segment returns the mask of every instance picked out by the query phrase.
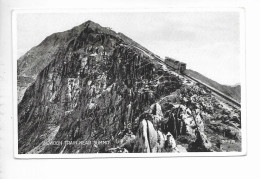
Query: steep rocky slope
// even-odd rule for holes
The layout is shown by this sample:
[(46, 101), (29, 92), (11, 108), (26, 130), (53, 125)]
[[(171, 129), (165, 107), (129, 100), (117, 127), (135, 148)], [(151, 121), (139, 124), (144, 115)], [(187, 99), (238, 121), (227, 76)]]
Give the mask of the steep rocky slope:
[[(49, 36), (45, 39), (38, 45), (30, 50), (24, 55), (18, 59), (17, 63), (17, 67), (18, 93), (18, 102), (20, 102), (26, 88), (32, 84), (35, 80), (39, 72), (45, 68), (55, 57), (58, 51), (65, 45), (74, 37), (77, 36), (80, 31), (80, 27), (78, 27), (71, 29), (71, 30), (60, 33), (56, 33)], [(26, 78), (28, 80), (23, 80)]]
[[(138, 49), (143, 47), (131, 41), (121, 34), (116, 33), (95, 23), (88, 21), (80, 26), (73, 28), (75, 32), (67, 31), (57, 38), (57, 42), (51, 43), (48, 47), (57, 46), (57, 50), (50, 57), (45, 55), (46, 51), (30, 52), (43, 60), (44, 65), (38, 61), (30, 62), (30, 57), (24, 56), (18, 64), (18, 71), (21, 76), (29, 76), (36, 79), (26, 90), (22, 99), (18, 106), (18, 140), (19, 153), (75, 153), (120, 152), (164, 152), (237, 151), (241, 151), (240, 118), (240, 110), (234, 108), (213, 97), (210, 93), (195, 84), (189, 82), (184, 78), (176, 73), (168, 70), (165, 66), (157, 62), (148, 54)], [(49, 44), (49, 40), (44, 40), (43, 43)]]
[(239, 84), (234, 86), (223, 85), (216, 82), (195, 71), (189, 69), (185, 71), (187, 72), (186, 73), (191, 76), (197, 79), (198, 79), (206, 84), (207, 84), (212, 87), (229, 96), (239, 102), (241, 101), (241, 86)]
[[(67, 31), (55, 33), (47, 37), (38, 45), (34, 47), (25, 54), (19, 58), (17, 62), (17, 66), (18, 94), (18, 103), (20, 102), (24, 93), (26, 88), (32, 84), (35, 80), (39, 72), (43, 70), (56, 56), (59, 51), (64, 49), (63, 47), (68, 45), (74, 39), (79, 35), (86, 26), (88, 26), (90, 21), (88, 21)], [(122, 41), (122, 40), (129, 44), (145, 49), (145, 48), (128, 37), (121, 33), (117, 33), (110, 29), (106, 28), (101, 27), (100, 25), (95, 23), (91, 23), (91, 26), (97, 28), (101, 29), (102, 28), (102, 32), (117, 37)]]

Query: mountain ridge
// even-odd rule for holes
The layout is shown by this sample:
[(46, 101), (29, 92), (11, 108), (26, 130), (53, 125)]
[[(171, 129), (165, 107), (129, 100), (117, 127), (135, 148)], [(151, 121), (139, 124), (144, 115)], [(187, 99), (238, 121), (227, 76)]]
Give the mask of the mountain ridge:
[[(90, 21), (88, 21), (80, 26), (61, 34), (55, 34), (48, 37), (38, 46), (31, 51), (18, 65), (18, 84), (23, 85), (24, 95), (18, 105), (18, 150), (20, 154), (31, 153), (100, 153), (123, 152), (137, 153), (142, 152), (190, 152), (195, 151), (200, 152), (241, 150), (240, 114), (239, 110), (222, 102), (194, 83), (190, 83), (178, 74), (170, 70), (163, 64), (155, 60), (150, 54), (143, 51), (143, 47), (121, 33), (117, 33)], [(61, 141), (61, 145), (46, 145), (53, 141)], [(221, 143), (222, 140), (235, 140), (235, 143)], [(76, 145), (83, 141), (90, 141), (89, 145)], [(73, 144), (64, 142), (73, 140)]]
[[(20, 102), (24, 92), (26, 88), (33, 83), (36, 78), (38, 73), (50, 63), (58, 52), (60, 50), (65, 46), (68, 45), (69, 41), (72, 41), (76, 39), (84, 29), (89, 28), (99, 33), (103, 33), (114, 36), (115, 38), (119, 38), (126, 43), (132, 44), (143, 49), (147, 49), (142, 46), (120, 32), (117, 33), (109, 28), (100, 26), (99, 24), (89, 20), (85, 22), (68, 30), (54, 33), (46, 37), (41, 43), (36, 46), (31, 48), (30, 50), (20, 57), (17, 61), (17, 75), (20, 76), (17, 80), (18, 80), (18, 84), (21, 84), (21, 86), (18, 86), (18, 103)], [(24, 82), (19, 80), (23, 77), (23, 78), (30, 77), (32, 80)]]
[[(54, 33), (48, 36), (39, 44), (31, 49), (18, 59), (17, 64), (18, 62), (18, 76), (25, 77), (23, 78), (30, 77), (32, 80), (24, 82), (20, 81), (21, 78), (18, 78), (18, 83), (23, 85), (18, 86), (19, 95), (18, 102), (20, 101), (24, 91), (26, 87), (27, 87), (35, 80), (36, 76), (43, 68), (47, 66), (55, 55), (63, 45), (65, 45), (70, 40), (77, 37), (84, 29), (88, 27), (94, 30), (97, 30), (97, 32), (104, 33), (118, 37), (127, 44), (133, 45), (142, 49), (143, 49), (153, 55), (153, 53), (130, 38), (126, 36), (120, 32), (116, 32), (106, 27), (103, 27), (97, 23), (90, 20), (83, 23), (68, 30)], [(240, 95), (241, 87), (229, 85), (223, 85), (203, 75), (198, 72), (191, 70), (187, 70), (187, 73), (203, 81), (207, 84), (240, 102)], [(41, 58), (36, 58), (40, 56)]]

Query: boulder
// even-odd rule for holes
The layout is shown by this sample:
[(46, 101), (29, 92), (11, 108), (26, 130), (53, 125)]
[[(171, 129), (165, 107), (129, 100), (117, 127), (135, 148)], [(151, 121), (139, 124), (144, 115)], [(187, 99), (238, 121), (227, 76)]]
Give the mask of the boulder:
[(207, 139), (207, 137), (203, 132), (199, 132), (197, 129), (195, 133), (196, 135), (196, 140), (193, 142), (189, 144), (188, 149), (189, 152), (211, 152), (212, 150), (212, 146), (211, 142)]
[(154, 103), (156, 104), (152, 104), (151, 107), (150, 106), (153, 115), (156, 115), (160, 117), (163, 117), (163, 113), (161, 107), (159, 103)]
[(125, 148), (127, 151), (132, 152), (135, 144), (136, 136), (132, 134), (127, 134), (121, 139), (119, 144), (120, 148)]
[(157, 132), (154, 128), (152, 123), (148, 120), (144, 119), (140, 122), (139, 127), (136, 136), (136, 142), (134, 148), (134, 152), (143, 153), (155, 153), (157, 150)]
[(177, 150), (178, 148), (179, 153), (187, 152), (186, 148), (180, 145), (177, 145)]

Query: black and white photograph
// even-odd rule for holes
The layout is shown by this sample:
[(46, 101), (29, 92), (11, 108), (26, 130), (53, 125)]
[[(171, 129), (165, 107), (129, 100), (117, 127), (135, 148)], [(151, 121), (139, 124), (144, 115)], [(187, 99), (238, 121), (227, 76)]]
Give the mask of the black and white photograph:
[(260, 158), (259, 127), (260, 76), (259, 59), (260, 25), (257, 20), (260, 15), (260, 1), (256, 0), (94, 0), (0, 0), (0, 179), (76, 179), (80, 178), (131, 179), (135, 178), (146, 179), (166, 179), (170, 178), (191, 179), (234, 179), (259, 178), (259, 169), (258, 162)]
[(13, 12), (13, 19), (14, 76), (14, 100), (15, 156), (19, 158), (50, 157), (57, 158), (66, 156), (109, 157), (199, 156), (220, 156), (244, 155), (246, 150), (245, 135), (245, 75), (244, 10), (239, 8), (228, 10), (193, 10), (121, 11), (95, 11), (61, 12), (56, 13), (18, 10)]

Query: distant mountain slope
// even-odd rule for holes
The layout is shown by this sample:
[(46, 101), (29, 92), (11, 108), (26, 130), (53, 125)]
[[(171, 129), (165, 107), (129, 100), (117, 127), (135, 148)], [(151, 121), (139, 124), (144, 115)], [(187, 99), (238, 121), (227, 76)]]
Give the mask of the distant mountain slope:
[(195, 71), (188, 69), (186, 70), (186, 74), (190, 75), (190, 76), (195, 78), (209, 85), (225, 94), (231, 97), (239, 102), (241, 101), (241, 86), (239, 85), (233, 86), (223, 85), (216, 82)]

